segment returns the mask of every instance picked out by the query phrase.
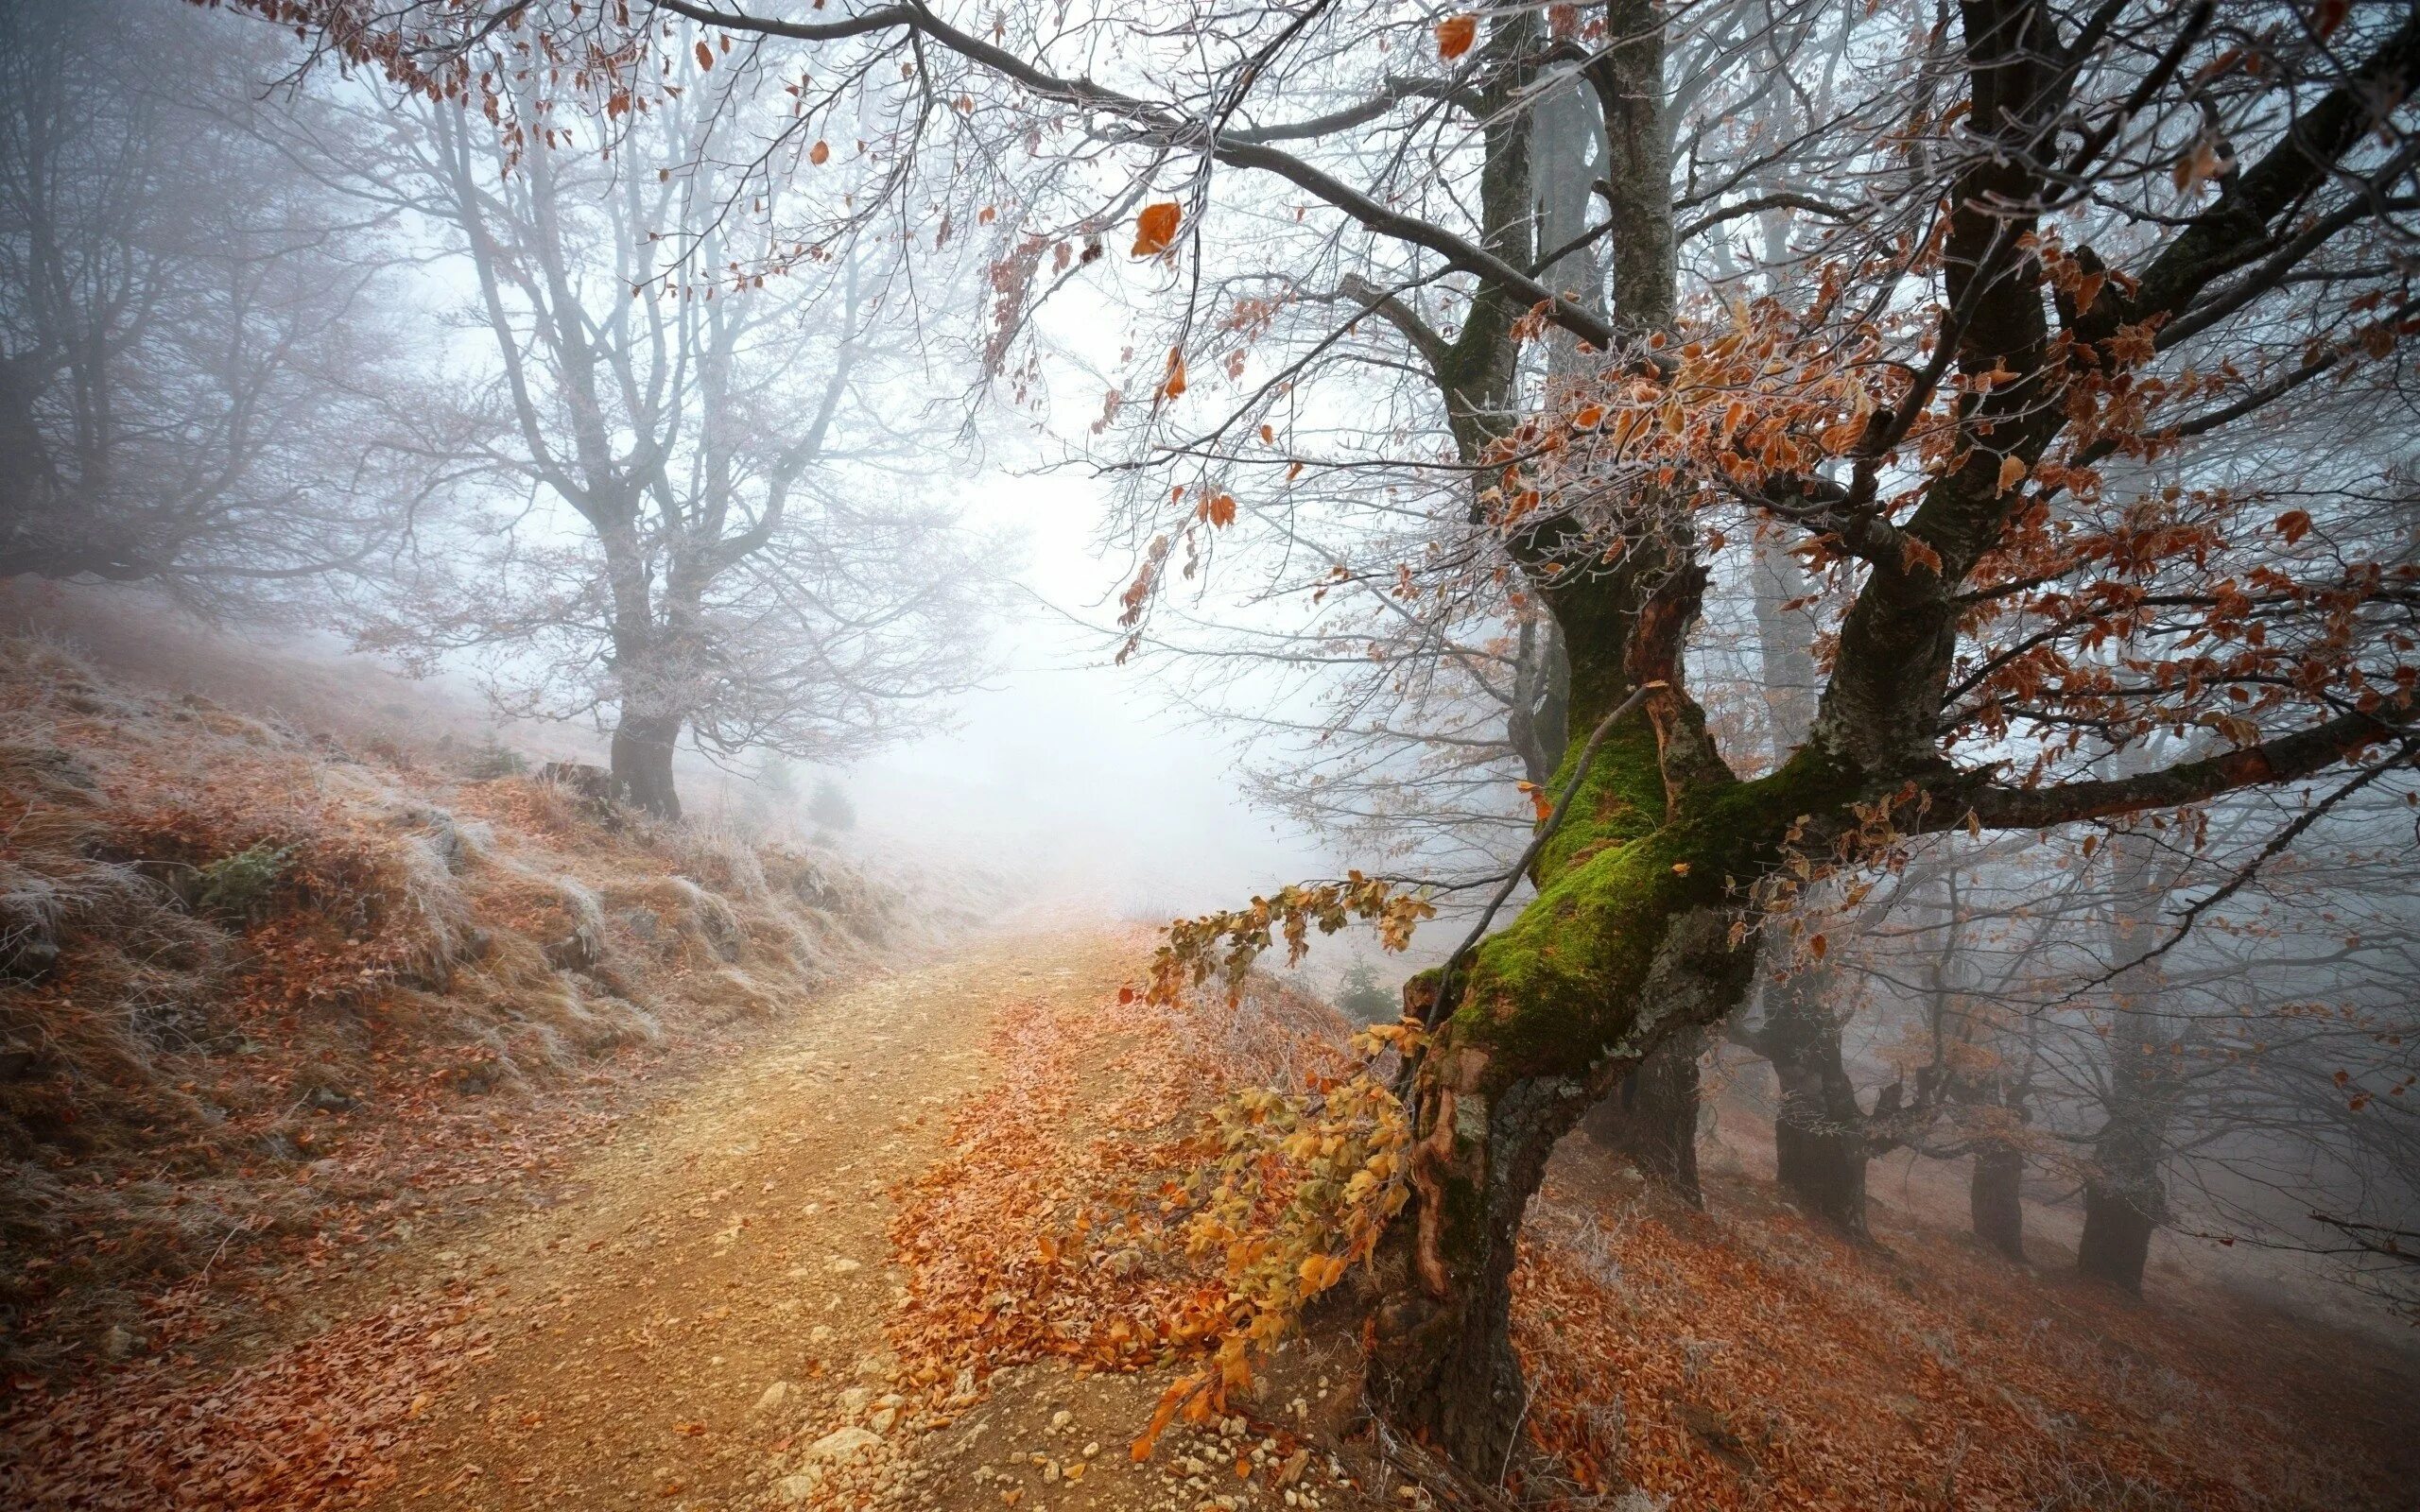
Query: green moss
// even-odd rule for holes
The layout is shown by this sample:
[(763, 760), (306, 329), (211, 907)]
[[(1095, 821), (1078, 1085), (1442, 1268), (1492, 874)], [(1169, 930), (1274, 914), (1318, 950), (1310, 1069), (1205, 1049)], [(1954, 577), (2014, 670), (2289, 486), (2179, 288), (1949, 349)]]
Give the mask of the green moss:
[[(1574, 865), (1610, 847), (1634, 840), (1654, 830), (1664, 819), (1666, 797), (1653, 726), (1642, 709), (1617, 722), (1599, 745), (1564, 822), (1541, 850), (1534, 872), (1541, 883), (1550, 882)], [(1569, 782), (1584, 742), (1571, 744), (1550, 789), (1559, 795)]]
[(1774, 864), (1792, 823), (1803, 815), (1835, 812), (1858, 791), (1855, 780), (1806, 751), (1767, 778), (1695, 793), (1669, 822), (1637, 819), (1644, 795), (1634, 761), (1636, 746), (1627, 745), (1608, 768), (1600, 811), (1593, 809), (1589, 833), (1561, 868), (1540, 866), (1547, 884), (1519, 918), (1478, 947), (1450, 1032), (1454, 1040), (1488, 1051), (1487, 1086), (1495, 1089), (1525, 1075), (1582, 1075), (1636, 1023), (1638, 995), (1671, 921), (1691, 908), (1718, 907)]

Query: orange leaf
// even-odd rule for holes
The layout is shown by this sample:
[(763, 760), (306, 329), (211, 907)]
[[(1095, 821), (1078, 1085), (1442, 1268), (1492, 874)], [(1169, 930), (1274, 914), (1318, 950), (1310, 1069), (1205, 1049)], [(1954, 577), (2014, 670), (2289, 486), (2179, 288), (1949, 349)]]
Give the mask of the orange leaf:
[(1220, 493), (1208, 502), (1206, 508), (1206, 518), (1214, 527), (1224, 527), (1233, 524), (1236, 513), (1236, 504), (1232, 495)]
[(2311, 517), (2306, 510), (2294, 509), (2283, 513), (2276, 518), (2274, 525), (2289, 546), (2295, 544), (2312, 528), (2313, 522)]
[(2004, 493), (2010, 489), (2024, 480), (2028, 470), (2023, 458), (2014, 455), (2003, 457), (1998, 472), (1996, 488), (1996, 495)]
[(1173, 1420), (1179, 1410), (1187, 1404), (1202, 1383), (1202, 1376), (1191, 1375), (1181, 1379), (1169, 1386), (1159, 1401), (1144, 1433), (1133, 1441), (1130, 1448), (1130, 1457), (1137, 1463), (1149, 1460), (1159, 1437)]
[(810, 163), (821, 166), (828, 161), (830, 154), (829, 143), (819, 139), (811, 148), (808, 154)]
[(713, 65), (713, 54), (707, 43), (700, 41), (696, 44), (695, 52), (700, 67), (703, 70), (710, 70)]
[(1167, 399), (1173, 399), (1180, 396), (1186, 390), (1187, 381), (1184, 362), (1180, 349), (1172, 348), (1169, 356), (1167, 375), (1160, 389), (1160, 396)]
[(1152, 203), (1144, 208), (1138, 216), (1132, 255), (1140, 258), (1167, 251), (1174, 243), (1182, 219), (1182, 209), (1175, 200)]
[(1476, 42), (1478, 24), (1476, 15), (1464, 13), (1443, 20), (1436, 25), (1435, 31), (1439, 55), (1443, 60), (1449, 60), (1459, 58), (1469, 51)]
[(1260, 438), (1265, 444), (1273, 444), (1273, 427), (1268, 423), (1263, 423), (1259, 429)]

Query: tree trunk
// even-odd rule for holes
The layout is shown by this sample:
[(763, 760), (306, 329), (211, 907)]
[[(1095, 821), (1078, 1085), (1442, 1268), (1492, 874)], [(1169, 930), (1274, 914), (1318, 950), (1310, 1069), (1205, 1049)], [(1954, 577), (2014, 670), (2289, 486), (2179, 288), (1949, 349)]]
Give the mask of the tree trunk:
[(1827, 1087), (1797, 1068), (1777, 1067), (1784, 1091), (1774, 1128), (1778, 1183), (1797, 1206), (1860, 1243), (1871, 1238), (1866, 1211), (1866, 1160), (1861, 1132), (1852, 1124), (1844, 1124), (1826, 1110), (1832, 1100)]
[(1810, 967), (1765, 988), (1763, 1022), (1748, 1040), (1772, 1065), (1781, 1091), (1774, 1126), (1778, 1183), (1792, 1203), (1860, 1243), (1871, 1239), (1866, 1209), (1866, 1169), (1869, 1152), (1864, 1114), (1844, 1063), (1839, 1024), (1824, 1001), (1831, 972)]
[(2167, 1154), (2167, 1132), (2183, 1091), (2179, 1034), (2162, 1011), (2166, 979), (2158, 960), (2142, 957), (2142, 941), (2162, 926), (2157, 910), (2177, 881), (2176, 864), (2140, 833), (2120, 833), (2111, 842), (2116, 897), (2106, 948), (2112, 960), (2132, 962), (2113, 980), (2112, 1030), (2103, 1041), (2109, 1057), (2103, 1093), (2106, 1120), (2097, 1136), (2084, 1187), (2085, 1221), (2077, 1257), (2080, 1273), (2140, 1295), (2152, 1231), (2167, 1220), (2166, 1193), (2159, 1175)]
[[(1557, 1143), (1668, 1035), (1695, 1031), (1736, 1007), (1750, 985), (1754, 951), (1731, 945), (1728, 933), (1735, 913), (1715, 893), (1704, 902), (1637, 919), (1657, 943), (1639, 957), (1617, 1005), (1603, 1009), (1599, 1023), (1555, 1044), (1530, 1040), (1527, 1011), (1495, 996), (1507, 950), (1481, 953), (1468, 997), (1415, 1068), (1409, 1103), (1415, 1139), (1407, 1161), (1414, 1199), (1385, 1235), (1378, 1259), (1369, 1385), (1374, 1403), (1390, 1420), (1491, 1484), (1510, 1461), (1527, 1398), (1509, 1333), (1510, 1286), (1523, 1215)], [(1407, 1010), (1422, 1017), (1436, 978), (1426, 972), (1406, 986)], [(1518, 925), (1490, 941), (1521, 940)]]
[(674, 782), (673, 759), (683, 722), (676, 717), (625, 713), (612, 736), (611, 764), (616, 790), (623, 799), (645, 813), (660, 818), (679, 819), (682, 811)]
[(1391, 1230), (1380, 1273), (1385, 1292), (1375, 1311), (1370, 1395), (1389, 1420), (1440, 1449), (1464, 1469), (1491, 1482), (1500, 1474), (1513, 1448), (1525, 1400), (1521, 1371), (1510, 1339), (1510, 1284), (1523, 1215), (1555, 1145), (1591, 1104), (1583, 1083), (1559, 1079), (1518, 1081), (1495, 1097), (1430, 1086), (1437, 1119), (1414, 1155), (1417, 1204)]
[(2160, 1220), (2163, 1194), (2155, 1178), (2147, 1192), (2095, 1178), (2087, 1180), (2084, 1191), (2085, 1220), (2078, 1256), (2078, 1269), (2083, 1276), (2120, 1287), (2131, 1294), (2140, 1295), (2151, 1238)]
[(1704, 1206), (1696, 1152), (1700, 1102), (1700, 1056), (1705, 1036), (1694, 1027), (1675, 1031), (1587, 1113), (1582, 1125), (1594, 1142), (1629, 1159), (1646, 1177), (1698, 1208)]
[(2021, 1187), (2024, 1166), (2022, 1151), (2008, 1145), (1987, 1142), (1976, 1149), (1970, 1183), (1970, 1215), (1974, 1234), (1996, 1252), (2021, 1264), (2024, 1261)]
[[(2140, 1295), (2151, 1235), (2167, 1218), (2165, 1190), (2158, 1174), (2165, 1151), (2164, 1136), (2172, 1091), (2163, 1057), (2125, 1056), (2114, 1070), (2111, 1117), (2094, 1144), (2094, 1165), (2084, 1182), (2085, 1219), (2077, 1257), (2080, 1273)], [(2129, 1042), (2135, 1037), (2120, 1030), (2120, 1053), (2136, 1047)]]

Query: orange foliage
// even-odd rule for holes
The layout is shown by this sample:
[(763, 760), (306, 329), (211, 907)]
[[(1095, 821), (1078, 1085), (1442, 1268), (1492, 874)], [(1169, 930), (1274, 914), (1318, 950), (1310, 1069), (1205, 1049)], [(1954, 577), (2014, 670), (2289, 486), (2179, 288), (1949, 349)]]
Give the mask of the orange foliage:
[[(1304, 1033), (1292, 1020), (1331, 1017), (1262, 982), (1238, 1023), (1225, 1011), (1191, 1003), (1162, 1008), (1127, 992), (1098, 1009), (1006, 1024), (993, 1036), (1003, 1074), (952, 1119), (953, 1153), (903, 1191), (891, 1238), (912, 1277), (892, 1336), (917, 1379), (962, 1390), (994, 1368), (1041, 1358), (1067, 1359), (1084, 1369), (1129, 1370), (1163, 1364), (1187, 1366), (1135, 1446), (1136, 1458), (1179, 1413), (1195, 1422), (1223, 1409), (1228, 1393), (1249, 1384), (1256, 1356), (1287, 1336), (1306, 1302), (1367, 1255), (1403, 1198), (1396, 1172), (1406, 1133), (1394, 1104), (1332, 1034)], [(1294, 1067), (1299, 1091), (1254, 1087), (1276, 1057)], [(1069, 1112), (1080, 1101), (1093, 1109), (1090, 1139), (1066, 1140)]]
[[(1514, 1337), (1533, 1391), (1527, 1431), (1552, 1469), (1524, 1497), (1605, 1496), (1634, 1486), (1676, 1506), (1829, 1508), (2190, 1506), (2222, 1512), (2287, 1502), (2375, 1503), (2377, 1446), (2356, 1440), (2355, 1413), (2292, 1412), (2293, 1400), (2326, 1386), (2307, 1366), (2253, 1357), (2250, 1330), (2208, 1330), (2076, 1282), (2020, 1274), (1952, 1239), (1894, 1235), (1895, 1255), (1851, 1248), (1787, 1211), (1766, 1213), (1754, 1188), (1717, 1193), (1718, 1216), (1654, 1211), (1611, 1190), (1605, 1155), (1560, 1163), (1540, 1200), (1514, 1280)], [(941, 1399), (1011, 1364), (1057, 1358), (1083, 1371), (1174, 1368), (1178, 1377), (1136, 1443), (1138, 1454), (1171, 1422), (1228, 1409), (1209, 1357), (1260, 1316), (1245, 1306), (1234, 1256), (1189, 1246), (1221, 1147), (1206, 1136), (1290, 1063), (1303, 1088), (1349, 1069), (1340, 1024), (1300, 1010), (1268, 1012), (1266, 978), (1253, 978), (1236, 1014), (1192, 999), (1169, 1010), (1130, 993), (1097, 1009), (1007, 1022), (993, 1038), (1000, 1076), (953, 1118), (954, 1153), (905, 1190), (891, 1236), (912, 1278), (891, 1332), (909, 1370)], [(1255, 1232), (1229, 1236), (1245, 1246), (1277, 1234), (1275, 1204), (1259, 1202)], [(2275, 1383), (2257, 1412), (2240, 1395), (2247, 1380)], [(1294, 1264), (1328, 1279), (1329, 1263), (1305, 1253)], [(1077, 1109), (1090, 1110), (1091, 1129), (1070, 1135)]]

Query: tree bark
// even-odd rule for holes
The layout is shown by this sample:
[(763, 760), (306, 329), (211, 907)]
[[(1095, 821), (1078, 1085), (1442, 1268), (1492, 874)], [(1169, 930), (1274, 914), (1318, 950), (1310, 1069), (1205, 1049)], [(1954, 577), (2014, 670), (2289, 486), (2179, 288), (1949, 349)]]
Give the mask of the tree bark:
[(2163, 1193), (2154, 1179), (2149, 1191), (2132, 1189), (2093, 1178), (2084, 1188), (2085, 1220), (2078, 1256), (2078, 1269), (2083, 1275), (2140, 1295), (2151, 1238), (2159, 1222)]
[(2165, 1132), (2172, 1100), (2172, 1081), (2166, 1074), (2166, 1056), (2128, 1055), (2138, 1047), (2122, 1030), (2116, 1047), (2120, 1062), (2113, 1067), (2110, 1118), (2095, 1143), (2093, 1167), (2084, 1182), (2085, 1220), (2077, 1256), (2080, 1273), (2140, 1295), (2152, 1232), (2167, 1219), (2165, 1189), (2158, 1173), (2165, 1151)]
[(1386, 1284), (1375, 1311), (1370, 1394), (1389, 1420), (1442, 1449), (1465, 1469), (1486, 1477), (1500, 1472), (1515, 1443), (1525, 1394), (1520, 1368), (1510, 1341), (1510, 1284), (1523, 1216), (1554, 1147), (1590, 1104), (1582, 1084), (1565, 1079), (1519, 1080), (1491, 1099), (1478, 1091), (1430, 1085), (1432, 1123), (1414, 1160), (1425, 1168), (1417, 1215), (1392, 1227), (1379, 1274)]
[[(1382, 1240), (1372, 1310), (1371, 1396), (1379, 1411), (1472, 1472), (1492, 1480), (1512, 1453), (1527, 1395), (1509, 1332), (1510, 1285), (1522, 1219), (1557, 1143), (1668, 1035), (1707, 1023), (1735, 1008), (1749, 988), (1754, 950), (1730, 943), (1731, 908), (1715, 903), (1678, 906), (1644, 923), (1659, 939), (1651, 961), (1600, 1021), (1612, 1033), (1547, 1043), (1528, 1039), (1538, 1004), (1515, 1006), (1495, 996), (1499, 970), (1483, 954), (1463, 1008), (1440, 1027), (1438, 1040), (1414, 1070), (1410, 1104), (1416, 1139), (1408, 1165), (1415, 1199)], [(1424, 1017), (1437, 979), (1427, 972), (1406, 986), (1407, 1010)]]
[(625, 713), (612, 735), (611, 766), (617, 794), (646, 814), (659, 818), (679, 819), (682, 810), (675, 784), (672, 761), (683, 725), (679, 717)]
[(1824, 968), (1808, 968), (1765, 988), (1763, 1022), (1744, 1040), (1772, 1064), (1781, 1090), (1774, 1128), (1778, 1185), (1795, 1205), (1856, 1241), (1870, 1241), (1866, 1204), (1866, 1168), (1870, 1153), (1864, 1115), (1843, 1058), (1840, 1025), (1824, 1000), (1831, 973)]
[(2023, 1152), (2004, 1144), (1986, 1143), (1976, 1147), (1970, 1182), (1970, 1216), (1974, 1234), (1996, 1253), (2020, 1263), (2024, 1263), (2021, 1183), (2024, 1168)]
[(2129, 831), (2111, 837), (2114, 902), (2106, 948), (2112, 961), (2131, 962), (2113, 981), (2103, 1098), (2106, 1119), (2096, 1139), (2084, 1187), (2085, 1221), (2077, 1257), (2081, 1274), (2140, 1294), (2152, 1231), (2167, 1220), (2166, 1194), (2159, 1173), (2167, 1153), (2167, 1133), (2181, 1093), (2177, 1032), (2162, 1010), (2166, 980), (2159, 961), (2141, 958), (2145, 944), (2162, 926), (2158, 910), (2175, 884), (2181, 868), (2144, 833)]
[(1866, 1212), (1866, 1159), (1857, 1128), (1845, 1126), (1824, 1110), (1831, 1099), (1824, 1084), (1795, 1067), (1786, 1071), (1777, 1065), (1783, 1085), (1783, 1104), (1774, 1128), (1778, 1183), (1796, 1205), (1856, 1241), (1871, 1240)]
[(1596, 1143), (1623, 1155), (1652, 1182), (1696, 1207), (1704, 1207), (1697, 1157), (1697, 1139), (1700, 1106), (1700, 1057), (1704, 1039), (1701, 1030), (1691, 1028), (1675, 1031), (1621, 1080), (1613, 1092), (1591, 1108), (1582, 1125)]

